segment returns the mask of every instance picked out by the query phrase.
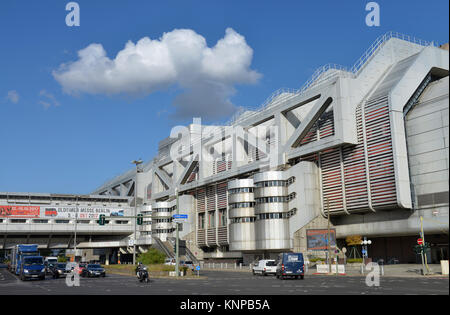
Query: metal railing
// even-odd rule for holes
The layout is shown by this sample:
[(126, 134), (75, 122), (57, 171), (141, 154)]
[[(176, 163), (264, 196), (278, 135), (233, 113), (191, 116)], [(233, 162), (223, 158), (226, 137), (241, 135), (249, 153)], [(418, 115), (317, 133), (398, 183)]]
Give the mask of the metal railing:
[(378, 51), (383, 45), (385, 43), (392, 38), (394, 38), (406, 41), (415, 44), (426, 47), (427, 46), (438, 46), (433, 40), (431, 42), (415, 38), (415, 37), (403, 34), (396, 32), (390, 31), (378, 37), (372, 44), (355, 63), (349, 71), (356, 75)]
[(241, 263), (210, 263), (200, 262), (200, 265), (201, 269), (206, 269), (206, 270), (210, 269), (214, 269), (219, 270), (219, 269), (232, 270), (241, 270), (245, 271), (252, 270), (253, 265), (244, 265)]

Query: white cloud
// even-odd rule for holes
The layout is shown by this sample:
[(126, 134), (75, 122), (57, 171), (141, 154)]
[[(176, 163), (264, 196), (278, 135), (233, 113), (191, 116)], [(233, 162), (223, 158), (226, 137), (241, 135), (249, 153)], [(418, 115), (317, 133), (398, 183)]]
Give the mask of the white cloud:
[(253, 50), (246, 42), (245, 38), (228, 27), (224, 37), (218, 41), (214, 47), (208, 47), (204, 37), (189, 29), (176, 29), (163, 35), (160, 39), (153, 40), (147, 37), (141, 38), (135, 45), (132, 41), (127, 42), (123, 50), (119, 51), (113, 60), (108, 57), (102, 45), (93, 43), (78, 52), (78, 60), (60, 66), (53, 74), (54, 78), (61, 84), (65, 92), (71, 94), (78, 94), (82, 93), (111, 95), (124, 93), (135, 95), (147, 95), (158, 90), (164, 90), (171, 86), (180, 87), (185, 91), (174, 99), (174, 104), (177, 118), (187, 118), (196, 115), (212, 119), (230, 115), (236, 108), (229, 99), (235, 92), (235, 84), (252, 84), (257, 82), (262, 75), (250, 68), (253, 56)]
[(6, 98), (11, 102), (15, 104), (17, 104), (19, 101), (20, 96), (19, 96), (18, 92), (14, 90), (10, 90), (9, 92), (8, 90), (7, 96)]
[(45, 109), (47, 109), (51, 106), (60, 106), (60, 104), (52, 93), (47, 92), (44, 88), (43, 90), (40, 91), (39, 95), (44, 98), (46, 99), (46, 101), (40, 100), (39, 103), (43, 105)]

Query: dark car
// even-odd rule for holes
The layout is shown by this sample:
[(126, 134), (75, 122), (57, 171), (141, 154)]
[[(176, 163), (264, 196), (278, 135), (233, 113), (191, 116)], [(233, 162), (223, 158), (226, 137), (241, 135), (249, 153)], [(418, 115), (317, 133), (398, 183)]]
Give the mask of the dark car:
[(279, 279), (284, 279), (288, 277), (293, 277), (296, 279), (301, 278), (299, 279), (304, 279), (304, 259), (302, 253), (283, 253), (279, 255), (277, 267), (276, 272), (276, 277)]
[(64, 263), (57, 263), (56, 265), (55, 263), (55, 268), (59, 275), (60, 276), (65, 276), (71, 271), (66, 270), (66, 265), (68, 264)]
[(89, 264), (82, 270), (81, 275), (81, 276), (86, 277), (96, 277), (98, 276), (105, 277), (106, 275), (105, 269), (99, 264)]

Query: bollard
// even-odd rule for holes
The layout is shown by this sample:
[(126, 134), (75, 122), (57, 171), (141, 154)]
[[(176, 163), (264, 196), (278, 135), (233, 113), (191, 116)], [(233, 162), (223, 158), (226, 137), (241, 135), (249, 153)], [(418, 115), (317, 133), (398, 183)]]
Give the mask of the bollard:
[(237, 269), (237, 263), (234, 264), (234, 269)]
[(225, 269), (227, 269), (227, 263), (225, 263)]
[(240, 263), (240, 269), (242, 269), (242, 263)]

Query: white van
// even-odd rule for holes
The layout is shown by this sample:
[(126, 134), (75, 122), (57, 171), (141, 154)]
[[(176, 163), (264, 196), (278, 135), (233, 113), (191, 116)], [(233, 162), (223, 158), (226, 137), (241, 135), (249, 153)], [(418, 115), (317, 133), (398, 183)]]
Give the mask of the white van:
[(253, 275), (259, 274), (264, 276), (270, 274), (275, 275), (276, 273), (277, 264), (275, 260), (259, 260), (257, 264), (254, 265), (252, 269)]

